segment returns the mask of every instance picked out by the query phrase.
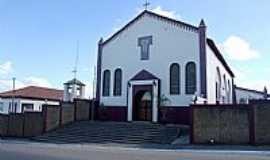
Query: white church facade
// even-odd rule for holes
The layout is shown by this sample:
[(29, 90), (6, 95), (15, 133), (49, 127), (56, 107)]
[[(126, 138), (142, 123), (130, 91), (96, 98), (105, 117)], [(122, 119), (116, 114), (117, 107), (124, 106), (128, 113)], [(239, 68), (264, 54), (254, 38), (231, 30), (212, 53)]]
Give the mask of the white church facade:
[(110, 112), (112, 119), (127, 121), (146, 121), (159, 122), (161, 117), (161, 110), (167, 110), (167, 114), (168, 122), (184, 123), (188, 123), (188, 107), (193, 103), (200, 103), (213, 104), (220, 103), (229, 104), (233, 103), (233, 98), (234, 74), (213, 41), (207, 37), (207, 28), (202, 19), (198, 26), (194, 26), (180, 21), (159, 15), (150, 11), (145, 10), (121, 29), (105, 41), (101, 39), (98, 45), (96, 98), (99, 102), (99, 105), (107, 108)]

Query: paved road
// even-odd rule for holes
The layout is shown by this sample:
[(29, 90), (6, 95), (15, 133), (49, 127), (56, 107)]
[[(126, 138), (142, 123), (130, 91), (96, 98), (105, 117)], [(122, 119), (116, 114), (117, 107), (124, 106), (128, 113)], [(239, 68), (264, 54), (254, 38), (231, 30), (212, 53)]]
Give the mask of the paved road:
[(33, 143), (22, 142), (16, 143), (4, 143), (0, 142), (0, 160), (18, 160), (16, 159), (25, 160), (90, 160), (104, 160), (108, 159), (113, 160), (195, 160), (217, 160), (215, 159), (224, 160), (270, 160), (270, 152), (263, 152), (261, 151), (255, 152), (245, 151), (247, 152), (231, 151), (218, 151), (206, 150), (202, 151), (198, 150), (164, 150), (142, 149), (136, 149), (116, 147), (108, 147), (91, 145), (52, 145)]

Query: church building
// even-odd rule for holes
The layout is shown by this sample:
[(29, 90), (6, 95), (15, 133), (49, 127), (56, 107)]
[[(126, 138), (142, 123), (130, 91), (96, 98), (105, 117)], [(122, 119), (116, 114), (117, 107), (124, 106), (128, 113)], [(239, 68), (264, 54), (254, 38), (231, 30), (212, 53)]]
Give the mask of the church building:
[[(189, 119), (189, 108), (191, 104), (196, 103), (214, 104), (218, 103), (223, 104), (229, 104), (233, 103), (234, 75), (213, 40), (207, 37), (207, 27), (203, 20), (196, 26), (157, 14), (151, 11), (145, 10), (127, 24), (121, 29), (106, 40), (101, 39), (98, 44), (97, 71), (97, 75), (96, 98), (99, 103), (99, 107), (105, 107), (111, 115), (111, 119), (125, 121), (148, 121), (157, 122), (164, 121), (172, 123), (188, 123)], [(166, 114), (165, 121), (163, 115)]]

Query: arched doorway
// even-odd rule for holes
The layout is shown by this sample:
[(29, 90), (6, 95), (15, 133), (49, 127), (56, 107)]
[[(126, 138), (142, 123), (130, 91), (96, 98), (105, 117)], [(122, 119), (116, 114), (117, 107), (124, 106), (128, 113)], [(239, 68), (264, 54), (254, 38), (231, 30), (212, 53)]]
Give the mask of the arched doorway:
[(136, 121), (152, 121), (152, 105), (153, 101), (152, 94), (152, 90), (150, 89), (143, 88), (139, 90), (138, 89), (136, 93), (135, 91), (133, 102), (133, 119)]

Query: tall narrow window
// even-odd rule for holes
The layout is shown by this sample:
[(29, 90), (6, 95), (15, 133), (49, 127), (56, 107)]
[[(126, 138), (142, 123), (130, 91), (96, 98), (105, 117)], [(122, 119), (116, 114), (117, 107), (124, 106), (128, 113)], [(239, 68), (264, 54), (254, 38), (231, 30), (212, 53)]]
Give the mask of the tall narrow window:
[(109, 70), (105, 70), (103, 73), (103, 96), (109, 96), (110, 94), (110, 71)]
[(186, 94), (194, 94), (196, 91), (196, 64), (193, 62), (188, 62), (186, 66), (186, 78), (185, 76), (186, 82)]
[(229, 104), (231, 101), (231, 87), (230, 80), (228, 80), (228, 94), (227, 92), (228, 100), (227, 98)]
[(113, 90), (114, 96), (121, 96), (122, 81), (122, 70), (120, 69), (116, 69), (114, 75), (114, 92)]
[(227, 92), (227, 88), (226, 75), (224, 73), (223, 78), (224, 84), (224, 88), (225, 92)]
[(180, 94), (180, 66), (178, 64), (174, 63), (170, 66), (170, 94)]
[(216, 96), (216, 101), (219, 102), (220, 102), (221, 98), (221, 76), (219, 67), (217, 67), (216, 71), (217, 69), (216, 76), (216, 91), (217, 89)]

